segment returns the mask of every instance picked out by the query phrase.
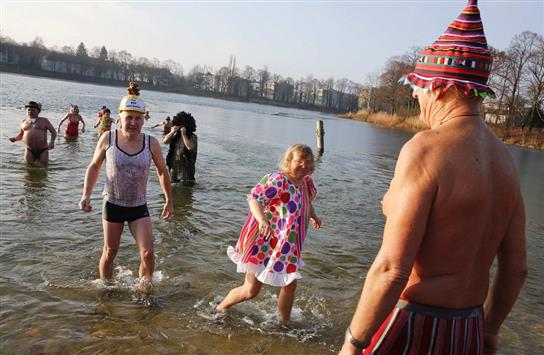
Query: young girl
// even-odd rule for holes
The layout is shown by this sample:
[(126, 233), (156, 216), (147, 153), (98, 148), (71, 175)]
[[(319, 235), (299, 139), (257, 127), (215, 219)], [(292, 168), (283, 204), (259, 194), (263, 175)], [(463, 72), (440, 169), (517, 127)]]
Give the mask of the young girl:
[(250, 213), (243, 227), (236, 248), (229, 247), (227, 252), (230, 258), (237, 266), (237, 271), (245, 273), (245, 280), (242, 286), (232, 289), (226, 297), (215, 309), (220, 312), (224, 312), (231, 306), (257, 296), (263, 283), (281, 287), (278, 304), (279, 311), (282, 323), (287, 323), (290, 319), (297, 281), (300, 277), (299, 269), (303, 264), (301, 260), (301, 251), (309, 220), (317, 230), (322, 225), (312, 206), (312, 201), (318, 194), (310, 176), (314, 170), (314, 158), (311, 148), (305, 145), (295, 144), (286, 151), (280, 165), (281, 171), (265, 175), (248, 196)]

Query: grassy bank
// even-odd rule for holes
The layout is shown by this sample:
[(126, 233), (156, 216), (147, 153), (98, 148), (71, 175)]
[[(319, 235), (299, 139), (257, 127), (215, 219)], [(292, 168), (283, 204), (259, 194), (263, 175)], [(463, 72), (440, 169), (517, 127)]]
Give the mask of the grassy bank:
[[(427, 129), (417, 116), (410, 117), (406, 118), (381, 112), (369, 114), (366, 110), (361, 110), (355, 113), (347, 113), (338, 115), (338, 117), (363, 121), (384, 127), (397, 128), (412, 132), (416, 132)], [(505, 143), (535, 149), (544, 149), (544, 132), (534, 129), (530, 132), (526, 129), (518, 127), (506, 129), (506, 127), (495, 125), (488, 125)]]

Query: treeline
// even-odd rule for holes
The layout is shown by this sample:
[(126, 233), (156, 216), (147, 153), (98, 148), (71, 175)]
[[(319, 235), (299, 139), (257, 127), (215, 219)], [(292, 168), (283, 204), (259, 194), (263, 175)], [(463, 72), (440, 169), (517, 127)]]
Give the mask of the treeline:
[[(260, 102), (333, 112), (352, 112), (363, 109), (370, 113), (383, 112), (403, 117), (418, 115), (418, 103), (411, 98), (411, 88), (398, 82), (402, 75), (412, 71), (418, 59), (421, 48), (412, 47), (404, 55), (391, 57), (378, 73), (369, 74), (362, 85), (348, 79), (319, 79), (311, 76), (295, 79), (270, 72), (266, 66), (258, 70), (248, 65), (240, 68), (232, 55), (228, 64), (218, 69), (203, 65), (196, 65), (186, 73), (182, 65), (172, 60), (161, 61), (155, 58), (135, 57), (126, 51), (107, 50), (105, 46), (87, 49), (83, 42), (76, 47), (67, 46), (47, 48), (39, 37), (29, 43), (18, 43), (8, 37), (0, 37), (0, 68), (16, 68), (21, 71), (28, 70), (67, 77), (78, 80), (89, 80), (125, 83), (129, 80), (139, 81), (144, 87), (189, 94), (204, 95), (256, 102)], [(507, 127), (526, 127), (530, 130), (535, 127), (544, 127), (544, 40), (541, 34), (526, 31), (514, 36), (506, 50), (492, 49), (494, 60), (489, 84), (497, 94), (497, 98), (486, 100), (486, 120)]]
[(172, 60), (161, 61), (155, 58), (135, 57), (127, 51), (119, 51), (109, 50), (104, 46), (88, 50), (82, 42), (76, 47), (67, 46), (47, 48), (39, 37), (29, 43), (19, 43), (8, 37), (0, 37), (1, 50), (0, 55), (0, 64), (5, 68), (16, 68), (22, 71), (46, 72), (50, 75), (69, 76), (89, 81), (119, 81), (125, 83), (129, 80), (137, 81), (145, 88), (152, 88), (183, 93), (232, 98), (247, 101), (254, 101), (334, 112), (357, 111), (361, 85), (344, 78), (337, 80), (331, 78), (324, 80), (317, 79), (310, 75), (297, 80), (270, 72), (266, 66), (258, 70), (248, 65), (238, 68), (235, 57), (231, 56), (229, 64), (216, 70), (206, 65), (196, 65), (186, 74), (182, 65)]

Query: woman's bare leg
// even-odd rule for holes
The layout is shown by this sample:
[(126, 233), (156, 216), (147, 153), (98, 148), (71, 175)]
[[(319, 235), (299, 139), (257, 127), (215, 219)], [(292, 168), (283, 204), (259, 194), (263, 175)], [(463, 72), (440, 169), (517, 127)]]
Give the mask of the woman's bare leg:
[(278, 307), (282, 323), (286, 324), (290, 321), (291, 313), (294, 301), (296, 287), (297, 285), (297, 280), (295, 280), (288, 285), (281, 288), (278, 303)]
[(251, 273), (246, 273), (244, 284), (242, 286), (232, 289), (225, 298), (215, 309), (220, 312), (224, 312), (231, 306), (239, 303), (253, 298), (257, 296), (260, 291), (262, 287), (262, 283)]

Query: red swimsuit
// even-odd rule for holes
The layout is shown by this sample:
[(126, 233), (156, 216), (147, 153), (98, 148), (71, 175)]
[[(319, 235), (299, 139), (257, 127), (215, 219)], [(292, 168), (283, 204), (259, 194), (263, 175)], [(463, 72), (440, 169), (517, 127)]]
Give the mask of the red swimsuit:
[(77, 137), (78, 135), (78, 131), (79, 121), (74, 122), (69, 119), (67, 127), (65, 131), (65, 135), (73, 137)]

